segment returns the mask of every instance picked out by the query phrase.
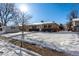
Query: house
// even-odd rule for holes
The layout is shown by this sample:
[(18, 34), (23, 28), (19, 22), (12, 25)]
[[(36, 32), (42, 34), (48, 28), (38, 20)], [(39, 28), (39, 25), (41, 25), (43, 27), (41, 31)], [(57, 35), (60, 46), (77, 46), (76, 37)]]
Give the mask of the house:
[(15, 32), (19, 32), (20, 31), (18, 27), (19, 26), (3, 26), (3, 31), (7, 33)]
[(18, 27), (19, 26), (0, 26), (0, 33), (5, 33), (16, 32), (20, 31)]
[(20, 31), (18, 27), (18, 26), (11, 25), (9, 26), (3, 26), (1, 22), (0, 23), (0, 33), (5, 33), (9, 32), (7, 33), (12, 32), (16, 32)]
[(73, 19), (72, 20), (72, 27), (73, 31), (78, 31), (79, 33), (79, 18), (75, 18)]
[[(55, 32), (59, 31), (59, 25), (55, 23), (49, 22), (45, 22), (41, 23), (37, 23), (29, 24), (25, 26), (24, 27), (25, 30), (28, 31), (40, 31), (47, 32), (45, 31), (50, 32)], [(20, 28), (21, 29), (22, 29), (21, 25)]]

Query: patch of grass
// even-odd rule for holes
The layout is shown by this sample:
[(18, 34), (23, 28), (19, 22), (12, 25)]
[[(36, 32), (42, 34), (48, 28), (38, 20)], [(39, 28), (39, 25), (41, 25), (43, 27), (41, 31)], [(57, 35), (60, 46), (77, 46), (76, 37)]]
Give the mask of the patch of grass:
[(13, 39), (9, 41), (11, 43), (15, 45), (20, 46), (21, 41), (20, 41)]
[(0, 35), (0, 40), (5, 40), (9, 38), (2, 36), (1, 37)]

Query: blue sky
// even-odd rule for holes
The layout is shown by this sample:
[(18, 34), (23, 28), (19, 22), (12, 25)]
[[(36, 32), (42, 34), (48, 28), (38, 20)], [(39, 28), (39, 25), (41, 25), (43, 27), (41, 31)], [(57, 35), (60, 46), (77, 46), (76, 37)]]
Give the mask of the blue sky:
[(28, 3), (30, 4), (26, 4), (29, 14), (31, 14), (33, 16), (31, 20), (28, 21), (31, 23), (38, 23), (42, 20), (46, 22), (53, 22), (53, 21), (57, 23), (59, 23), (66, 24), (64, 23), (68, 22), (67, 16), (68, 16), (71, 10), (76, 9), (78, 10), (79, 8), (79, 4), (63, 4), (65, 3), (61, 4), (47, 3), (32, 3), (34, 4)]

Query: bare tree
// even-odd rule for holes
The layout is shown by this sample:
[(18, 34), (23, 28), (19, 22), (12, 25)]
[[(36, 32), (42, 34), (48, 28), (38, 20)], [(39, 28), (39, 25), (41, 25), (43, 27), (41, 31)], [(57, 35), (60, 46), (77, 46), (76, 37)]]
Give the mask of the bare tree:
[(42, 23), (45, 21), (41, 20), (41, 24)]
[(69, 19), (68, 26), (68, 30), (72, 30), (72, 19), (77, 18), (78, 18), (78, 11), (76, 10), (72, 10), (69, 15), (68, 18)]
[(14, 4), (10, 3), (1, 3), (0, 6), (0, 20), (2, 24), (2, 25), (7, 26), (7, 24), (11, 19), (12, 21), (12, 15), (14, 8)]
[(13, 20), (16, 26), (17, 25), (22, 24), (23, 19), (24, 20), (24, 24), (27, 24), (29, 19), (33, 18), (31, 17), (33, 16), (27, 13), (22, 14), (20, 10), (16, 8), (15, 7), (12, 15), (13, 15)]
[(71, 22), (73, 20), (71, 19), (78, 18), (78, 11), (76, 10), (72, 10), (69, 15), (69, 17), (68, 17)]
[(64, 30), (64, 25), (62, 24), (59, 25), (60, 30)]
[[(20, 39), (22, 39), (20, 47), (23, 47), (24, 33), (24, 28), (25, 30), (24, 25), (27, 24), (29, 19), (33, 17), (27, 13), (21, 13), (21, 11), (19, 11), (19, 10), (15, 8), (13, 15), (13, 20), (14, 18), (15, 25), (21, 24), (22, 25), (21, 28), (22, 34), (22, 38)], [(22, 52), (20, 48), (20, 54), (21, 56), (22, 54), (21, 51)]]

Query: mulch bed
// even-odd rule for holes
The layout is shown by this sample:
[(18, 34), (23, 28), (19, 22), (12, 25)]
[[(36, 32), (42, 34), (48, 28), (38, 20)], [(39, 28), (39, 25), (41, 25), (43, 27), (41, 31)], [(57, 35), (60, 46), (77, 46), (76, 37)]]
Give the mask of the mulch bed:
[[(22, 44), (22, 47), (30, 50), (40, 54), (40, 55), (45, 56), (65, 56), (67, 55), (63, 52), (59, 52), (55, 50), (53, 50), (43, 47), (38, 46), (34, 44), (26, 43), (28, 42), (23, 42)], [(18, 46), (20, 46), (21, 44), (20, 45), (21, 41), (17, 40), (12, 39), (14, 40), (10, 40), (10, 42)]]

